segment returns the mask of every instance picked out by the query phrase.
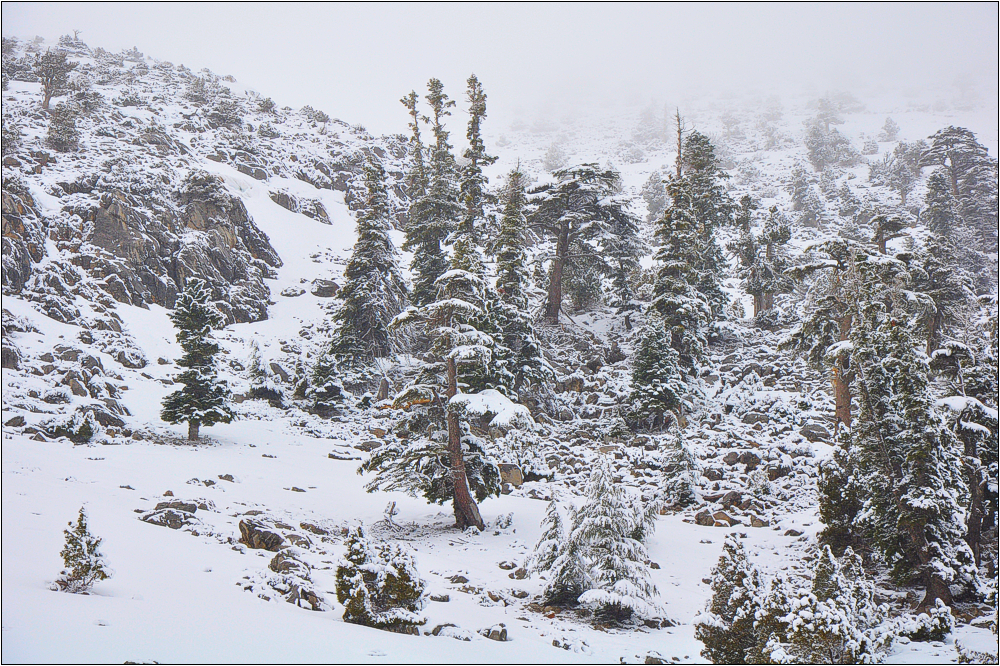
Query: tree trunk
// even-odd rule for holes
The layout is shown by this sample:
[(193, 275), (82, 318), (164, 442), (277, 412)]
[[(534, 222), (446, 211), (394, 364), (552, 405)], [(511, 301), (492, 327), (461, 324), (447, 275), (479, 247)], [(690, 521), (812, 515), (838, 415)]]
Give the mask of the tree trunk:
[(760, 293), (752, 293), (753, 299), (753, 315), (755, 318), (766, 308), (764, 305), (764, 294)]
[(939, 311), (932, 314), (928, 323), (928, 328), (926, 350), (926, 354), (929, 356), (936, 350), (939, 343), (940, 335), (939, 335), (942, 316)]
[(559, 313), (562, 301), (562, 281), (564, 266), (569, 250), (569, 221), (562, 221), (560, 225), (560, 231), (557, 243), (556, 254), (552, 265), (546, 310), (546, 318), (553, 323), (558, 323)]
[[(847, 359), (836, 362), (832, 370), (832, 379), (835, 396), (835, 434), (839, 432), (842, 423), (848, 429), (851, 425), (851, 401), (850, 384), (848, 374), (850, 370)], [(847, 314), (840, 321), (840, 341), (846, 340), (849, 336), (853, 318), (851, 314)]]
[(676, 178), (679, 180), (682, 176), (682, 143), (683, 145), (682, 136), (682, 119), (679, 113), (679, 108), (676, 112), (677, 136), (677, 149), (676, 172)]
[(981, 564), (982, 525), (984, 520), (983, 502), (986, 483), (974, 436), (963, 437), (964, 449), (964, 465), (970, 490), (969, 505), (969, 512), (967, 520), (967, 530), (965, 539), (973, 553), (975, 562), (978, 568)]
[[(457, 527), (464, 530), (467, 526), (475, 526), (481, 531), (485, 529), (485, 525), (482, 519), (477, 505), (469, 489), (461, 445), (461, 431), (458, 415), (448, 410), (446, 405), (448, 433), (448, 453), (454, 490), (453, 503)], [(447, 361), (447, 376), (448, 386), (446, 395), (449, 399), (457, 394), (457, 367), (454, 359), (450, 357)]]
[(52, 91), (46, 87), (44, 90), (44, 94), (42, 106), (42, 109), (47, 110), (49, 109), (50, 100), (52, 96)]
[(190, 420), (188, 423), (188, 441), (199, 441), (199, 433), (200, 423), (195, 420)]

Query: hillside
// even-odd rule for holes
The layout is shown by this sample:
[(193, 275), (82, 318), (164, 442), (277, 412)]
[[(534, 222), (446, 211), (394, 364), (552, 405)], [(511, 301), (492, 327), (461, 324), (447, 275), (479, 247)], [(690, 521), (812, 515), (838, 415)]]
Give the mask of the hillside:
[[(113, 54), (66, 37), (59, 44), (78, 65), (47, 111), (29, 59), (47, 44), (5, 41), (3, 109), (3, 661), (8, 662), (537, 662), (704, 663), (694, 624), (712, 596), (711, 577), (728, 534), (737, 534), (761, 575), (811, 578), (818, 551), (820, 465), (834, 454), (836, 417), (829, 369), (782, 345), (814, 308), (819, 279), (811, 276), (776, 294), (773, 321), (754, 320), (754, 301), (738, 279), (737, 227), (720, 228), (717, 244), (726, 251), (719, 283), (727, 304), (713, 325), (673, 427), (644, 428), (631, 421), (633, 368), (657, 283), (651, 174), (670, 175), (678, 158), (670, 111), (657, 105), (520, 121), (502, 129), (484, 125), (485, 146), (499, 158), (484, 170), (496, 190), (518, 163), (533, 187), (555, 184), (552, 170), (592, 162), (620, 172), (618, 191), (639, 220), (637, 268), (630, 273), (634, 310), (612, 307), (610, 277), (597, 276), (596, 295), (566, 302), (558, 324), (543, 320), (546, 262), (555, 244), (539, 236), (529, 249), (533, 280), (529, 302), (550, 380), (514, 400), (529, 415), (525, 426), (491, 425), (492, 406), (474, 432), (504, 489), (479, 504), (486, 529), (456, 530), (451, 508), (400, 491), (365, 492), (373, 477), (357, 469), (376, 451), (406, 443), (409, 411), (373, 400), (382, 376), (394, 392), (418, 377), (428, 354), (413, 345), (372, 365), (364, 382), (333, 410), (316, 408), (313, 371), (336, 332), (333, 322), (364, 203), (362, 168), (373, 155), (385, 169), (392, 242), (402, 247), (411, 218), (409, 136), (377, 136), (310, 106), (294, 111), (234, 80), (130, 51)], [(816, 262), (824, 241), (876, 242), (869, 210), (901, 216), (905, 228), (887, 243), (887, 253), (920, 252), (930, 234), (923, 211), (931, 168), (918, 169), (902, 203), (897, 187), (872, 182), (870, 164), (947, 126), (968, 127), (996, 155), (995, 119), (981, 100), (859, 100), (841, 93), (837, 129), (858, 159), (815, 170), (805, 143), (815, 98), (694, 99), (681, 110), (686, 127), (712, 139), (733, 202), (752, 194), (762, 211), (747, 228), (760, 234), (771, 206), (787, 218), (790, 236), (782, 251), (790, 267)], [(527, 571), (550, 499), (581, 507), (594, 469), (607, 460), (616, 486), (652, 507), (677, 475), (677, 439), (693, 457), (692, 504), (663, 504), (645, 541), (647, 570), (663, 612), (621, 624), (602, 621), (591, 609), (543, 603), (547, 574)], [(415, 637), (342, 622), (335, 571), (350, 528), (359, 523), (372, 538), (408, 545), (427, 584), (426, 622)], [(234, 422), (204, 427), (201, 443), (185, 441), (186, 425), (161, 421), (161, 401), (176, 389), (181, 351), (170, 316), (187, 279), (203, 277), (226, 324), (214, 334), (223, 351), (219, 372), (233, 393)], [(897, 639), (886, 655), (890, 663), (955, 663), (959, 649), (995, 649), (996, 511), (984, 527), (983, 598), (954, 605), (957, 627), (944, 640)], [(114, 575), (84, 596), (49, 591), (61, 568), (62, 531), (83, 504)], [(915, 616), (924, 591), (918, 583), (897, 584), (876, 556), (870, 569), (876, 598), (896, 617)], [(994, 300), (961, 320), (969, 347), (983, 335), (982, 312), (996, 320), (996, 250), (979, 276), (980, 295)], [(283, 400), (253, 399), (252, 349)], [(461, 99), (449, 126), (458, 144), (466, 116)], [(901, 128), (893, 140), (877, 140), (889, 116)], [(96, 424), (89, 439), (74, 436), (88, 413)], [(412, 279), (412, 253), (401, 253), (403, 274)], [(944, 379), (934, 384), (935, 398), (951, 395)]]

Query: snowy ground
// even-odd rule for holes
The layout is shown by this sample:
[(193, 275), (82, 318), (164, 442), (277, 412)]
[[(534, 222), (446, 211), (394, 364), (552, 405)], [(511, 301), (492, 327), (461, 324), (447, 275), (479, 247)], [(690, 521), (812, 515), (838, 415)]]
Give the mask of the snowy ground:
[[(509, 575), (524, 562), (539, 535), (545, 502), (511, 495), (482, 503), (487, 532), (473, 536), (454, 531), (451, 510), (395, 493), (366, 493), (354, 444), (371, 439), (369, 416), (310, 429), (314, 419), (252, 403), (241, 404), (242, 421), (202, 429), (207, 441), (194, 447), (183, 443), (184, 426), (168, 426), (159, 420), (160, 401), (171, 391), (172, 362), (180, 355), (166, 311), (154, 305), (147, 310), (119, 304), (115, 309), (151, 363), (140, 371), (120, 367), (110, 356), (88, 349), (121, 376), (129, 427), (144, 436), (140, 441), (114, 437), (105, 444), (74, 446), (66, 440), (39, 442), (4, 427), (2, 447), (2, 661), (6, 662), (288, 662), (455, 663), (512, 662), (641, 663), (651, 651), (679, 664), (703, 662), (690, 622), (710, 595), (704, 580), (716, 562), (728, 528), (695, 526), (676, 516), (661, 516), (647, 549), (657, 568), (650, 573), (674, 627), (606, 631), (572, 611), (548, 612), (534, 604), (545, 583), (537, 577), (513, 580)], [(255, 180), (226, 165), (200, 158), (198, 166), (221, 176), (232, 193), (237, 194), (284, 262), (271, 286), (268, 321), (230, 326), (218, 335), (230, 358), (246, 363), (251, 340), (259, 342), (264, 360), (281, 360), (287, 342), (310, 347), (298, 334), (303, 327), (323, 325), (329, 300), (310, 295), (307, 284), (317, 278), (339, 278), (354, 241), (354, 221), (340, 194), (291, 179)], [(449, 602), (429, 602), (425, 632), (446, 622), (457, 626), (452, 636), (403, 636), (343, 623), (334, 591), (335, 560), (343, 553), (341, 530), (360, 521), (372, 535), (408, 543), (433, 595), (449, 594)], [(494, 186), (518, 159), (537, 177), (548, 145), (563, 144), (570, 162), (608, 160), (622, 170), (625, 191), (636, 196), (651, 172), (674, 164), (670, 145), (649, 148), (639, 162), (621, 160), (622, 143), (634, 128), (637, 109), (512, 128), (487, 128), (487, 138), (502, 159), (490, 169)], [(308, 536), (312, 545), (300, 549), (332, 611), (315, 613), (244, 589), (264, 573), (273, 553), (242, 547), (238, 524), (248, 511), (258, 511)], [(870, 111), (849, 115), (839, 130), (859, 145), (859, 134), (875, 135), (889, 114), (900, 124), (903, 139), (918, 140), (949, 124), (968, 126), (996, 154), (996, 106), (937, 111), (923, 102), (867, 101)], [(86, 505), (93, 533), (104, 538), (102, 549), (115, 575), (86, 596), (55, 593), (48, 588), (60, 572), (64, 527)], [(756, 165), (773, 191), (763, 202), (788, 204), (782, 182), (796, 160), (804, 161), (802, 121), (815, 112), (792, 98), (778, 127), (790, 141), (768, 152), (734, 140), (732, 160)], [(788, 515), (772, 528), (739, 528), (757, 565), (771, 574), (785, 566), (820, 527), (814, 509)], [(31, 360), (59, 343), (75, 344), (78, 328), (43, 317), (25, 300), (5, 296), (2, 307), (30, 321), (40, 332), (15, 334), (18, 345)], [(987, 631), (962, 626), (948, 642), (898, 644), (890, 663), (954, 663), (954, 639), (970, 644), (994, 639)], [(141, 514), (170, 498), (206, 502), (194, 531), (173, 530), (140, 521)], [(331, 217), (331, 226), (283, 209), (268, 198), (276, 188), (321, 201)], [(8, 396), (47, 386), (41, 377), (3, 370), (4, 424), (12, 417)], [(681, 109), (697, 129), (716, 134), (723, 108), (711, 101)], [(599, 336), (607, 338), (613, 319), (598, 312), (575, 318)], [(493, 642), (475, 632), (502, 622), (508, 627), (509, 642)], [(35, 186), (32, 192), (43, 208), (58, 211), (60, 202)], [(383, 522), (383, 509), (391, 500), (397, 503), (396, 527)], [(331, 535), (322, 538), (299, 528), (301, 522), (321, 527)], [(246, 379), (228, 370), (224, 373), (238, 391)], [(50, 417), (42, 413), (23, 413), (30, 426)], [(302, 286), (307, 293), (293, 297), (279, 295), (283, 289)], [(495, 528), (498, 517), (514, 514), (510, 528)], [(756, 111), (738, 111), (749, 129)], [(32, 84), (18, 84), (18, 94), (36, 94)], [(853, 169), (859, 182), (867, 179), (867, 166)], [(802, 537), (783, 536), (789, 527), (804, 532)], [(461, 136), (457, 114), (452, 136)], [(333, 451), (351, 461), (328, 458)], [(888, 201), (890, 192), (871, 190)]]

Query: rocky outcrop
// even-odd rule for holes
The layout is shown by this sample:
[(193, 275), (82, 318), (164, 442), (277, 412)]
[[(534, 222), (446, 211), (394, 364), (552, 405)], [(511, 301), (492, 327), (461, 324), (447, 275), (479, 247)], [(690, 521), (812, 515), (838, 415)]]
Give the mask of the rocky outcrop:
[(45, 253), (43, 224), (35, 208), (35, 202), (28, 190), (20, 180), (15, 178), (9, 179), (4, 177), (1, 206), (2, 214), (2, 287), (4, 293), (18, 293), (23, 289), (31, 274), (32, 263), (41, 261)]

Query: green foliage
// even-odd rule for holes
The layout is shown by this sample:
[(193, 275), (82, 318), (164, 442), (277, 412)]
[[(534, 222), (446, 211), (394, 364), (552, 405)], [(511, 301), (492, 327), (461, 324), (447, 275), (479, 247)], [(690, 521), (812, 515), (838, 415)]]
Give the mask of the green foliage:
[(661, 490), (661, 497), (665, 505), (677, 508), (685, 508), (697, 503), (698, 498), (695, 493), (698, 477), (697, 463), (694, 455), (683, 439), (682, 432), (678, 427), (672, 435), (664, 454), (662, 467), (663, 479)]
[(189, 278), (182, 293), (178, 296), (171, 318), (177, 331), (177, 339), (185, 353), (177, 363), (183, 370), (174, 381), (184, 386), (164, 399), (160, 418), (169, 423), (189, 422), (189, 439), (197, 439), (198, 427), (231, 422), (233, 414), (229, 406), (229, 391), (225, 381), (218, 379), (216, 357), (220, 351), (219, 345), (212, 340), (211, 331), (223, 325), (223, 318), (209, 302), (211, 293), (205, 281), (199, 278)]
[(75, 152), (79, 147), (81, 133), (76, 123), (79, 118), (79, 110), (74, 106), (64, 102), (57, 105), (51, 110), (48, 130), (46, 136), (46, 145), (60, 152)]
[(339, 294), (343, 301), (334, 318), (337, 328), (328, 352), (340, 366), (369, 364), (372, 359), (386, 356), (392, 350), (388, 324), (402, 309), (406, 301), (406, 285), (399, 266), (397, 253), (389, 234), (391, 228), (389, 206), (385, 186), (385, 173), (380, 163), (370, 155), (363, 168), (366, 194), (358, 216), (358, 237), (345, 270), (345, 283)]
[(705, 612), (695, 618), (695, 637), (706, 646), (700, 653), (713, 664), (747, 664), (747, 652), (757, 644), (757, 637), (754, 631), (754, 616), (761, 590), (761, 583), (758, 571), (748, 560), (742, 543), (735, 535), (729, 534), (723, 546), (723, 552), (716, 566), (712, 571), (712, 597)]
[(99, 549), (102, 539), (94, 536), (89, 531), (85, 510), (81, 506), (76, 524), (68, 523), (70, 529), (64, 530), (65, 545), (61, 552), (65, 568), (56, 583), (60, 590), (74, 593), (85, 593), (91, 589), (95, 583), (110, 578), (111, 574)]
[(579, 510), (568, 509), (568, 524), (555, 501), (550, 505), (543, 523), (544, 531), (532, 557), (532, 571), (548, 573), (548, 581), (544, 593), (547, 603), (566, 605), (581, 603), (595, 605), (598, 619), (610, 622), (622, 622), (635, 615), (648, 618), (658, 616), (662, 611), (653, 598), (658, 592), (649, 579), (648, 556), (641, 540), (654, 528), (658, 502), (644, 505), (613, 482), (607, 460), (602, 460), (595, 466), (586, 490), (587, 501)]
[(346, 553), (336, 569), (336, 588), (338, 601), (345, 606), (343, 621), (399, 633), (418, 634), (418, 627), (427, 622), (418, 612), (424, 607), (425, 581), (421, 579), (413, 555), (396, 544), (383, 543), (372, 545), (359, 525), (351, 529), (346, 540)]
[(682, 406), (689, 390), (686, 386), (678, 352), (672, 346), (672, 336), (667, 330), (662, 319), (654, 310), (647, 315), (647, 323), (633, 360), (630, 402), (633, 407), (633, 419), (652, 429), (661, 428), (676, 420), (676, 413)]

